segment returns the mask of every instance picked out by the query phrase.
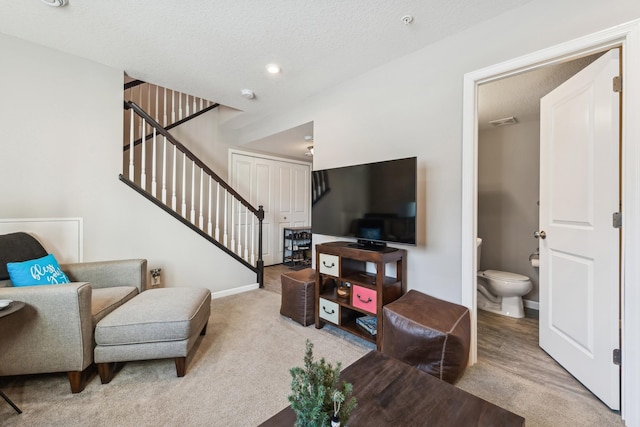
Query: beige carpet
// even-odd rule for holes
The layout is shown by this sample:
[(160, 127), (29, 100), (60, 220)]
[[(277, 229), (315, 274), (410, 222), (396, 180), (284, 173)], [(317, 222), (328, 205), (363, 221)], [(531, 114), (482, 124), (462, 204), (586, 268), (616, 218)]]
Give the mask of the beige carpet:
[[(290, 379), (289, 368), (302, 365), (306, 338), (315, 344), (315, 354), (332, 362), (341, 361), (345, 367), (369, 351), (372, 346), (329, 327), (318, 330), (311, 326), (305, 328), (279, 315), (280, 295), (262, 289), (242, 294), (214, 300), (207, 334), (196, 345), (195, 355), (188, 365), (186, 377), (176, 378), (173, 360), (128, 362), (109, 384), (101, 385), (98, 377), (93, 378), (82, 393), (75, 395), (70, 393), (66, 375), (61, 374), (12, 378), (1, 383), (3, 390), (25, 411), (21, 416), (14, 413), (11, 407), (0, 400), (0, 426), (255, 426), (286, 406)], [(524, 416), (527, 426), (623, 426), (620, 418), (592, 400), (559, 396), (541, 387), (479, 363), (467, 370), (460, 387)], [(429, 425), (427, 420), (421, 420), (415, 425)]]

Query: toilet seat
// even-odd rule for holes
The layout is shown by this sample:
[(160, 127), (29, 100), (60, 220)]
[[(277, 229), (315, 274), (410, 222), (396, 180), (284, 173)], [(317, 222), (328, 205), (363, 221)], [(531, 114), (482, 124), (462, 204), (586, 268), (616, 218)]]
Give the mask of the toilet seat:
[(486, 277), (492, 279), (499, 280), (507, 282), (515, 282), (528, 281), (531, 279), (528, 277), (520, 274), (514, 273), (495, 270), (485, 270), (482, 274)]

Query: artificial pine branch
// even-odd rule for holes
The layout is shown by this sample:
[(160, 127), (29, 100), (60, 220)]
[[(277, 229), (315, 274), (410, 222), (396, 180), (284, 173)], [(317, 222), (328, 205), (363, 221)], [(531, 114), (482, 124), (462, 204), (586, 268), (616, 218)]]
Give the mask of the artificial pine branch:
[(339, 416), (343, 423), (347, 421), (351, 412), (357, 404), (356, 400), (352, 395), (352, 384), (343, 381), (341, 391), (338, 387), (338, 382), (341, 366), (341, 362), (337, 363), (335, 368), (323, 358), (315, 363), (313, 357), (313, 344), (307, 339), (304, 361), (304, 368), (295, 367), (290, 370), (292, 377), (291, 387), (292, 393), (288, 398), (292, 408), (296, 414), (296, 427), (324, 427), (330, 425), (331, 416), (335, 414)]

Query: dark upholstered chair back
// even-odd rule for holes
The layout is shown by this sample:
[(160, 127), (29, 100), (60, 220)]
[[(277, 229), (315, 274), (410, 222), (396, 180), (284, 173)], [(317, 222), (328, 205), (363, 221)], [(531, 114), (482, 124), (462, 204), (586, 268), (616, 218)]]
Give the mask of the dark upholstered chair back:
[(6, 265), (9, 262), (20, 262), (40, 258), (47, 255), (48, 253), (38, 240), (28, 233), (20, 232), (0, 235), (0, 281), (5, 280), (9, 280), (9, 276)]

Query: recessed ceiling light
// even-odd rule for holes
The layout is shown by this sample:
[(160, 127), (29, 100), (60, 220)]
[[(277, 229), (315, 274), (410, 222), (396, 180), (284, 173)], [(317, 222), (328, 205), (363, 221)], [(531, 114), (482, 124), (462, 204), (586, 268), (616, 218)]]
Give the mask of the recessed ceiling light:
[(271, 74), (277, 74), (281, 72), (281, 67), (277, 64), (273, 63), (266, 65), (266, 70)]

